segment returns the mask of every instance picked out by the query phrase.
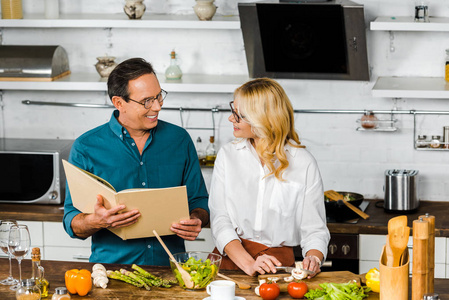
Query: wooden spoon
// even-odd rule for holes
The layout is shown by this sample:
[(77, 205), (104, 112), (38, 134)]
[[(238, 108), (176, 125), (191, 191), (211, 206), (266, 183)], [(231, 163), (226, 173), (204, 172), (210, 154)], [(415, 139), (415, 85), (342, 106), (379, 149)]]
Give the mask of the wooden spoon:
[(393, 267), (393, 261), (394, 261), (392, 249), (391, 250), (389, 239), (389, 235), (387, 235), (385, 248), (386, 256), (387, 262), (386, 260), (386, 265), (389, 267)]
[(360, 216), (365, 219), (369, 219), (369, 215), (365, 213), (361, 210), (348, 202), (348, 201), (344, 199), (344, 196), (333, 190), (329, 190), (324, 192), (324, 195), (328, 198), (334, 201), (336, 201), (340, 200), (349, 208), (355, 212)]
[(252, 286), (246, 283), (240, 282), (231, 278), (220, 273), (217, 273), (218, 276), (228, 280), (232, 281), (236, 283), (240, 289), (250, 289), (251, 287)]
[(194, 282), (193, 282), (190, 274), (180, 266), (173, 256), (172, 254), (163, 241), (155, 230), (152, 231), (165, 250), (170, 258), (174, 263), (180, 273), (186, 287), (190, 289), (194, 287)]
[(388, 228), (389, 242), (391, 249), (393, 253), (393, 267), (398, 267), (400, 262), (401, 255), (402, 255), (408, 243), (410, 231), (410, 227), (407, 226), (407, 216), (399, 216), (390, 219), (388, 223)]

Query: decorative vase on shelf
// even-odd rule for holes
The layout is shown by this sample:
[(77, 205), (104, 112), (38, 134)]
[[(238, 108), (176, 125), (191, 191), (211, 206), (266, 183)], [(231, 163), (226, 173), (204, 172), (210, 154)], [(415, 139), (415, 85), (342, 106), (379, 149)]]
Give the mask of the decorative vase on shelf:
[(95, 65), (97, 71), (100, 75), (100, 76), (104, 78), (109, 76), (112, 71), (117, 65), (118, 64), (114, 61), (116, 57), (109, 56), (105, 56), (103, 57), (97, 57), (98, 62)]
[(214, 5), (214, 0), (196, 0), (196, 5), (193, 7), (194, 11), (198, 17), (200, 21), (210, 21), (216, 12), (217, 6)]
[(145, 0), (126, 0), (125, 6), (124, 7), (124, 11), (130, 19), (141, 19), (146, 9), (146, 5), (142, 2)]
[(182, 72), (180, 68), (177, 63), (176, 56), (176, 54), (174, 50), (172, 50), (172, 52), (170, 54), (171, 59), (170, 60), (170, 66), (167, 68), (165, 73), (166, 79), (171, 80), (177, 80), (181, 79), (182, 75)]

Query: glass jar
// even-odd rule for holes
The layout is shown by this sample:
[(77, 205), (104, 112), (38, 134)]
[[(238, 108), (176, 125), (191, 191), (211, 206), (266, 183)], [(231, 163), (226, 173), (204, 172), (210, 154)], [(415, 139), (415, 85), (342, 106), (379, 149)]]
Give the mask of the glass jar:
[(52, 300), (68, 300), (72, 298), (68, 292), (66, 287), (59, 287), (55, 289), (55, 292), (52, 297)]
[(16, 290), (16, 299), (19, 300), (40, 300), (41, 298), (41, 292), (39, 288), (35, 283), (35, 279), (25, 279), (21, 281), (21, 286), (20, 288)]
[(366, 111), (364, 115), (361, 118), (361, 126), (366, 129), (371, 129), (376, 128), (378, 124), (377, 123), (378, 119), (377, 118), (372, 111)]
[(416, 147), (419, 148), (426, 148), (428, 146), (427, 137), (426, 135), (418, 135), (418, 137), (416, 141)]
[(433, 148), (440, 148), (441, 144), (440, 138), (442, 137), (438, 135), (433, 135), (430, 142), (430, 147)]
[(415, 0), (415, 17), (414, 21), (417, 22), (429, 22), (428, 2), (427, 0)]

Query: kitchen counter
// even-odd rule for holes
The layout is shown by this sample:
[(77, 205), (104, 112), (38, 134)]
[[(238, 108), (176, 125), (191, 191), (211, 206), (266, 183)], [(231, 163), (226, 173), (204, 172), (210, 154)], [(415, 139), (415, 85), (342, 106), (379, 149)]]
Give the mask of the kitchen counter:
[[(85, 297), (81, 297), (77, 295), (72, 295), (72, 299), (112, 299), (116, 300), (121, 299), (182, 299), (186, 300), (191, 299), (203, 299), (209, 296), (205, 290), (199, 291), (186, 291), (176, 285), (170, 288), (162, 288), (152, 287), (151, 291), (135, 287), (121, 281), (110, 279), (107, 289), (97, 288), (93, 287), (92, 291)], [(77, 262), (51, 261), (43, 261), (42, 264), (45, 269), (45, 277), (50, 283), (49, 297), (45, 299), (50, 299), (56, 287), (65, 286), (64, 279), (65, 271), (74, 268), (91, 270), (93, 263)], [(255, 295), (254, 289), (258, 284), (256, 277), (251, 277), (239, 271), (222, 271), (221, 273), (225, 274), (234, 279), (251, 284), (252, 288), (248, 290), (241, 290), (236, 287), (236, 296), (244, 297), (247, 300), (260, 300), (261, 298)], [(435, 279), (435, 292), (439, 294), (440, 299), (449, 299), (449, 279)], [(158, 267), (142, 266), (144, 269), (157, 276), (169, 279), (173, 278), (171, 270), (167, 267)], [(9, 286), (0, 285), (0, 294), (2, 300), (15, 300), (15, 293), (11, 291)], [(4, 258), (0, 260), (0, 279), (7, 278), (9, 270), (8, 260)], [(31, 260), (24, 260), (22, 263), (22, 278), (28, 278), (31, 276)], [(110, 270), (118, 270), (123, 267), (128, 270), (132, 270), (130, 265), (109, 264), (105, 264), (105, 267)], [(367, 300), (378, 300), (380, 295), (371, 291)], [(17, 261), (13, 258), (13, 276), (18, 277)], [(292, 299), (287, 293), (282, 293), (277, 299)], [(356, 279), (359, 275), (354, 275)]]
[[(368, 219), (359, 218), (359, 220), (356, 224), (342, 223), (328, 223), (327, 225), (331, 233), (358, 234), (388, 234), (388, 221), (392, 218), (401, 215), (407, 215), (408, 219), (408, 226), (413, 229), (413, 221), (418, 219), (419, 216), (428, 213), (431, 215), (435, 216), (435, 237), (449, 237), (449, 216), (447, 213), (449, 206), (449, 202), (421, 201), (419, 207), (416, 212), (407, 214), (403, 213), (386, 213), (383, 208), (376, 208), (376, 202), (383, 200), (370, 200), (370, 204), (365, 211), (371, 217)], [(412, 235), (412, 229), (410, 233)]]
[[(328, 223), (327, 225), (331, 233), (358, 234), (387, 234), (387, 225), (390, 218), (400, 215), (399, 213), (386, 213), (383, 208), (379, 208), (375, 207), (375, 203), (380, 200), (368, 200), (371, 202), (365, 212), (371, 216), (366, 220), (360, 218), (356, 224), (344, 223)], [(45, 221), (62, 222), (63, 212), (62, 206), (48, 205), (14, 204), (0, 204), (0, 219), (10, 218), (11, 219), (31, 221)], [(449, 216), (446, 214), (449, 207), (449, 202), (421, 201), (420, 206), (416, 212), (408, 214), (408, 226), (412, 227), (412, 221), (418, 219), (418, 216), (428, 213), (435, 216), (435, 237), (449, 237)]]

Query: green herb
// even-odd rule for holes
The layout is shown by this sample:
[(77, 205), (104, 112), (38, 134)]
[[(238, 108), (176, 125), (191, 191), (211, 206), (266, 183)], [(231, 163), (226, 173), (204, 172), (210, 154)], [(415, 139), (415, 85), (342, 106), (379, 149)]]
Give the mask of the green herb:
[(368, 292), (371, 291), (371, 288), (358, 286), (355, 282), (350, 282), (346, 283), (323, 283), (319, 285), (322, 289), (309, 290), (305, 295), (306, 299), (325, 300), (361, 300), (364, 298), (368, 297)]

